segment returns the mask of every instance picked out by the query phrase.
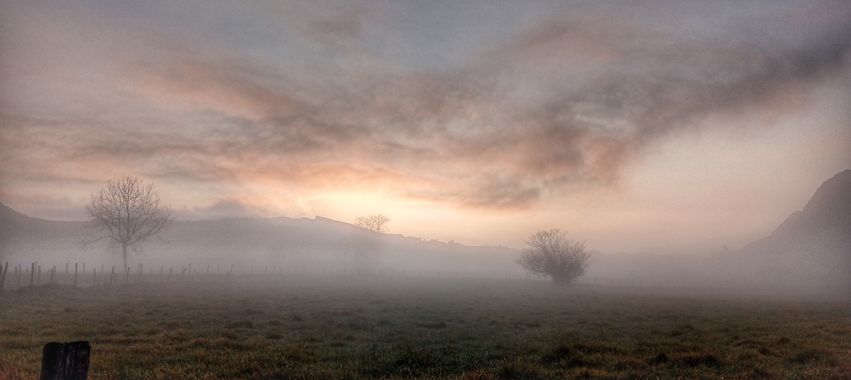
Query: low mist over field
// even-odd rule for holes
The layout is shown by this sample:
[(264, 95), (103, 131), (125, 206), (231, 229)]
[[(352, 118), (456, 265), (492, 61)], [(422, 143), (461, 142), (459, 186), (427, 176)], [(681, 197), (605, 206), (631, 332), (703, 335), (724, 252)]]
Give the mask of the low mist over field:
[[(849, 1), (483, 1), (186, 1), (178, 2), (0, 1), (0, 322), (0, 379), (52, 378), (52, 370), (110, 379), (444, 378), (463, 379), (646, 378), (851, 378), (851, 18)], [(50, 342), (88, 342), (92, 357), (65, 360), (77, 346), (44, 346)]]

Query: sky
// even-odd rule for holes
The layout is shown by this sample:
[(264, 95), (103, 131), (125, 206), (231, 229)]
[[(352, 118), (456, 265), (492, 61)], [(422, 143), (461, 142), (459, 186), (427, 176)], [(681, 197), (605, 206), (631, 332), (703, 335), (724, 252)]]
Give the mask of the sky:
[(154, 183), (161, 197), (184, 221), (246, 216), (326, 217), (350, 222), (360, 215), (381, 213), (391, 217), (388, 232), (464, 243), (522, 246), (525, 238), (539, 229), (562, 228), (594, 250), (618, 252), (703, 253), (744, 244), (765, 235), (806, 202), (821, 182), (851, 165), (851, 8), (849, 1), (313, 1), (148, 1), (2, 1), (0, 10), (0, 202), (32, 216), (63, 220), (85, 220), (85, 204), (106, 180), (129, 174)]

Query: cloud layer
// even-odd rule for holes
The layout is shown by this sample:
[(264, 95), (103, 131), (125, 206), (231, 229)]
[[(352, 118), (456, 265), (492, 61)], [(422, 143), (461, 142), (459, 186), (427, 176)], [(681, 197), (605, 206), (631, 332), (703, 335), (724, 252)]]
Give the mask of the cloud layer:
[[(744, 16), (724, 17), (738, 5), (669, 4), (659, 12), (620, 3), (550, 10), (543, 3), (528, 5), (540, 11), (530, 20), (515, 20), (498, 33), (484, 26), (466, 38), (481, 42), (473, 51), (447, 53), (453, 43), (437, 41), (415, 49), (422, 56), (399, 56), (411, 47), (396, 45), (382, 35), (410, 33), (399, 25), (415, 10), (365, 2), (348, 8), (337, 4), (268, 6), (236, 11), (218, 3), (227, 21), (202, 12), (211, 20), (177, 27), (163, 14), (144, 9), (107, 8), (96, 26), (82, 26), (90, 21), (80, 9), (56, 10), (41, 18), (64, 15), (65, 36), (53, 36), (54, 30), (39, 31), (32, 37), (56, 37), (68, 44), (80, 43), (80, 53), (104, 67), (91, 83), (63, 85), (62, 79), (88, 70), (84, 67), (64, 66), (60, 55), (43, 77), (12, 78), (15, 68), (2, 72), (3, 92), (0, 160), (6, 162), (0, 173), (7, 194), (39, 182), (86, 183), (122, 173), (138, 174), (173, 186), (209, 189), (212, 213), (240, 213), (251, 208), (235, 201), (230, 189), (261, 183), (303, 193), (341, 189), (377, 190), (405, 198), (475, 209), (522, 209), (573, 189), (616, 184), (626, 164), (657, 141), (685, 131), (715, 127), (706, 120), (715, 115), (800, 113), (813, 89), (826, 82), (848, 81), (851, 7), (847, 2), (819, 2), (789, 7), (753, 2), (740, 6)], [(5, 50), (48, 48), (31, 41), (23, 20), (7, 27), (12, 33), (3, 38)], [(209, 40), (197, 36), (217, 36), (230, 22), (250, 24), (235, 35)], [(412, 64), (418, 58), (427, 61), (435, 54), (455, 54), (440, 66)], [(25, 19), (40, 9), (7, 6), (9, 13)], [(120, 24), (121, 15), (138, 13), (145, 22)], [(25, 67), (27, 54), (6, 63), (13, 67)], [(57, 89), (54, 100), (50, 94), (31, 95), (34, 89)], [(459, 28), (437, 19), (432, 28)], [(280, 25), (268, 22), (274, 12), (283, 19)], [(74, 94), (96, 94), (95, 98), (78, 98)], [(49, 108), (55, 100), (64, 107)]]

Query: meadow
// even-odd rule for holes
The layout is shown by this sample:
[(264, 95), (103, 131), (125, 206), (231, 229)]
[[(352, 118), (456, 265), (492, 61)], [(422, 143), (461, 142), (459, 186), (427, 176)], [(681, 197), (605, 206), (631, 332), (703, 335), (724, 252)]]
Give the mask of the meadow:
[(588, 285), (557, 288), (543, 281), (521, 280), (330, 276), (255, 276), (235, 278), (139, 283), (74, 288), (66, 285), (39, 285), (0, 293), (0, 379), (37, 379), (42, 346), (49, 341), (89, 340), (92, 346), (90, 379), (341, 379), (374, 378), (521, 379), (576, 378), (716, 378), (737, 379), (772, 378), (851, 379), (851, 305), (844, 303), (722, 296), (681, 291)]

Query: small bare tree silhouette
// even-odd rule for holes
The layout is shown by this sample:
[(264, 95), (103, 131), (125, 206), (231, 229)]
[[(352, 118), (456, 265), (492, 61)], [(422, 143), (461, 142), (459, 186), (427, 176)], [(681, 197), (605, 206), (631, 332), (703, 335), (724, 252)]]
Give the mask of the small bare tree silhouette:
[(103, 234), (96, 240), (109, 239), (111, 243), (121, 247), (123, 262), (126, 269), (128, 249), (135, 248), (146, 239), (156, 235), (168, 226), (174, 220), (174, 215), (171, 209), (160, 204), (160, 200), (152, 184), (145, 184), (140, 178), (124, 176), (117, 180), (109, 180), (99, 192), (91, 195), (90, 202), (86, 207), (89, 214), (93, 219), (94, 226), (100, 230)]

